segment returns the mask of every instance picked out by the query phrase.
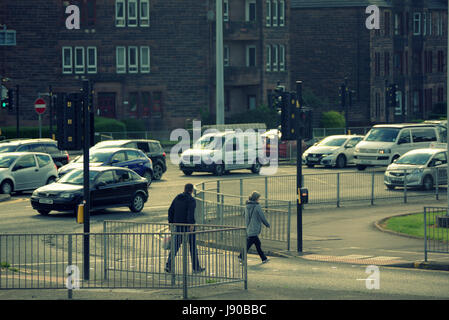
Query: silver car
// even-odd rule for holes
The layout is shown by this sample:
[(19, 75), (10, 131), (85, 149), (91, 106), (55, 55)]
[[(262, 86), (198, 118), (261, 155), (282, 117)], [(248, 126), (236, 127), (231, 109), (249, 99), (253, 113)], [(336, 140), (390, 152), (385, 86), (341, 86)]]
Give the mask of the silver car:
[(0, 154), (0, 193), (7, 194), (17, 191), (33, 190), (44, 185), (54, 182), (58, 178), (57, 168), (50, 155), (44, 153), (24, 152), (15, 152), (11, 153), (4, 153)]
[(392, 190), (396, 187), (419, 187), (425, 190), (430, 190), (437, 184), (447, 184), (447, 150), (439, 148), (427, 148), (425, 149), (418, 149), (412, 150), (406, 153), (389, 165), (386, 170), (384, 176), (384, 182), (388, 189)]
[(352, 164), (354, 159), (353, 155), (355, 146), (364, 138), (360, 135), (334, 135), (327, 137), (306, 150), (303, 154), (302, 158), (303, 164), (306, 164), (310, 168), (315, 165), (334, 166), (339, 168), (343, 168), (350, 164)]

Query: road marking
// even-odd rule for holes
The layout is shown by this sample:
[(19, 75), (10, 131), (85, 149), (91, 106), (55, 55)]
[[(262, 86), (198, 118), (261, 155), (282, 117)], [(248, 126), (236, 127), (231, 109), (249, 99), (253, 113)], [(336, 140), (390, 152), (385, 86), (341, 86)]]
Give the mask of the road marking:
[(23, 198), (18, 199), (12, 200), (0, 202), (0, 206), (2, 204), (8, 204), (8, 205), (16, 203), (21, 202), (28, 200), (29, 199)]

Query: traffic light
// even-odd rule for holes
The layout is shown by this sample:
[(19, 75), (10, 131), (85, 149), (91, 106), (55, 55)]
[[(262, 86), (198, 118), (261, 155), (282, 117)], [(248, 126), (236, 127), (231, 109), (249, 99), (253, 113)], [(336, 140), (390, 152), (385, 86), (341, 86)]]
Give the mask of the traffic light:
[(284, 93), (282, 96), (281, 121), (281, 134), (282, 132), (281, 140), (296, 140), (298, 131), (297, 130), (297, 125), (296, 102), (296, 94), (292, 93)]
[(302, 139), (307, 140), (312, 139), (313, 137), (312, 116), (312, 110), (307, 108), (302, 108), (299, 110), (298, 121), (299, 133)]
[(5, 90), (6, 94), (4, 95), (2, 95), (1, 104), (1, 108), (4, 109), (12, 110), (14, 105), (14, 91), (11, 89), (7, 89)]
[(82, 96), (78, 93), (69, 94), (63, 93), (57, 93), (57, 134), (58, 148), (61, 150), (79, 150), (83, 148), (82, 141), (83, 128), (82, 119)]

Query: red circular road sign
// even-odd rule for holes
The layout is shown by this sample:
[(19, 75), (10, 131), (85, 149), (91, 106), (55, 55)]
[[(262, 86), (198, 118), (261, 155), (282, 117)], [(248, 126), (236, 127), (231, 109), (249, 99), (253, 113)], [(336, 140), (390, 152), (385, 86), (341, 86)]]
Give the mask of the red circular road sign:
[(38, 98), (35, 102), (35, 110), (38, 114), (42, 114), (44, 113), (46, 109), (46, 105), (45, 101), (41, 98)]

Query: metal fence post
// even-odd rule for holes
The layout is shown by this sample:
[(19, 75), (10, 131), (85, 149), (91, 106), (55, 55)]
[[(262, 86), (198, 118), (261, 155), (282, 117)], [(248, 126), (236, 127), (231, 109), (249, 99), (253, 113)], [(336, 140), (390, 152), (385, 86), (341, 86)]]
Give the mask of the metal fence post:
[(244, 205), (243, 204), (243, 180), (244, 179), (240, 178), (240, 206)]
[(104, 255), (103, 257), (104, 261), (103, 266), (104, 264), (104, 280), (107, 280), (108, 260), (108, 249), (107, 242), (108, 244), (107, 233), (107, 228), (106, 221), (104, 221), (103, 224), (103, 236), (104, 246), (103, 244)]
[[(68, 236), (68, 266), (71, 266), (72, 264), (72, 236), (70, 233)], [(72, 299), (73, 295), (73, 292), (71, 284), (68, 287), (68, 299)]]
[(265, 176), (265, 208), (268, 208), (268, 178), (269, 177)]
[(183, 232), (182, 237), (183, 248), (182, 253), (183, 267), (183, 299), (188, 299), (188, 294), (187, 289), (188, 285), (187, 280), (188, 282), (187, 271), (187, 266), (188, 268), (187, 261), (187, 254), (188, 256), (187, 247), (187, 237), (186, 232)]
[(219, 214), (220, 214), (220, 224), (223, 225), (224, 223), (224, 196), (222, 193), (221, 198), (221, 202)]
[(425, 262), (427, 262), (427, 216), (427, 209), (428, 208), (424, 207), (424, 254)]
[(371, 193), (371, 205), (374, 205), (374, 188), (375, 182), (374, 171), (372, 171), (371, 184), (372, 184)]
[(337, 207), (340, 207), (340, 173), (337, 173)]
[(405, 168), (404, 171), (404, 203), (407, 203), (407, 175), (406, 177), (407, 172)]
[(436, 175), (436, 186), (435, 190), (436, 194), (436, 200), (439, 200), (439, 168), (434, 168), (436, 172), (435, 177)]
[(291, 203), (289, 200), (288, 205), (288, 211), (287, 228), (287, 251), (290, 251), (290, 237), (291, 219)]
[(205, 185), (206, 184), (202, 183), (201, 204), (201, 210), (202, 214), (201, 223), (204, 224), (205, 222), (205, 214), (206, 216), (205, 209)]

